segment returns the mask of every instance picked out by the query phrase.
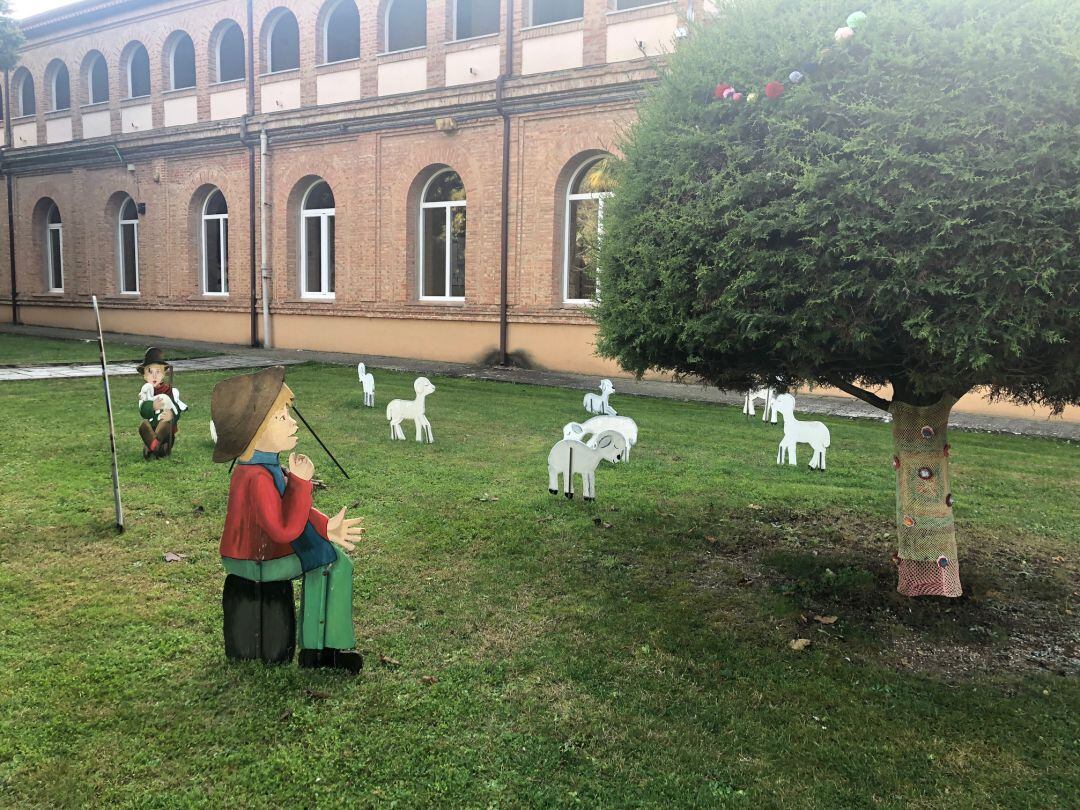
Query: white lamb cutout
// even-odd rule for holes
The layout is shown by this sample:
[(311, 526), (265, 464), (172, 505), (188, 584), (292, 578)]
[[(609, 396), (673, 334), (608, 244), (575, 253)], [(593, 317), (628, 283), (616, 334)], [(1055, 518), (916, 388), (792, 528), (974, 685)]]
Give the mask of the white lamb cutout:
[(584, 407), (587, 412), (595, 414), (600, 414), (613, 416), (617, 415), (617, 411), (608, 404), (608, 399), (610, 395), (614, 390), (611, 380), (605, 379), (600, 381), (600, 388), (601, 392), (599, 395), (590, 393), (586, 394), (583, 401)]
[[(189, 407), (181, 400), (179, 390), (174, 387), (172, 390), (172, 398), (166, 396), (166, 409), (170, 411), (175, 415), (178, 415), (177, 406), (179, 407), (179, 413), (185, 412)], [(148, 381), (141, 387), (139, 397), (139, 404), (156, 399), (154, 392), (154, 385)], [(157, 412), (162, 413), (159, 409)]]
[(760, 389), (748, 391), (744, 399), (743, 413), (750, 416), (755, 416), (754, 400), (764, 400), (764, 408), (762, 421), (768, 421), (771, 414), (771, 421), (774, 425), (777, 421), (777, 415), (774, 405), (777, 394), (773, 388), (768, 387)]
[(415, 436), (417, 442), (423, 442), (426, 434), (426, 442), (433, 443), (433, 436), (430, 423), (425, 415), (425, 398), (435, 391), (435, 386), (425, 377), (419, 377), (414, 382), (414, 390), (417, 397), (413, 400), (394, 399), (388, 404), (386, 414), (391, 430), (391, 439), (406, 440), (400, 425), (404, 419), (412, 419), (415, 424)]
[(373, 375), (366, 371), (365, 363), (360, 362), (357, 366), (358, 377), (363, 389), (364, 405), (368, 407), (375, 407), (375, 383)]
[(597, 436), (597, 445), (594, 449), (576, 439), (563, 439), (553, 446), (548, 457), (549, 493), (557, 494), (560, 474), (563, 478), (563, 493), (568, 498), (573, 498), (574, 493), (573, 484), (574, 475), (581, 475), (583, 496), (586, 501), (595, 500), (595, 471), (601, 460), (616, 461), (625, 449), (625, 439), (616, 431), (605, 431)]
[(623, 416), (601, 416), (592, 417), (584, 423), (571, 422), (564, 426), (564, 439), (576, 439), (580, 441), (585, 441), (585, 436), (592, 436), (585, 444), (595, 449), (598, 435), (604, 431), (613, 430), (621, 434), (626, 444), (626, 448), (621, 460), (629, 461), (631, 447), (637, 443), (638, 428), (633, 419)]
[(779, 445), (777, 464), (782, 464), (785, 457), (790, 465), (796, 465), (796, 449), (798, 443), (809, 443), (814, 452), (809, 466), (813, 469), (826, 470), (826, 450), (830, 444), (829, 430), (823, 423), (815, 421), (798, 421), (794, 415), (795, 398), (789, 394), (781, 394), (774, 400), (774, 409), (784, 417), (784, 437)]

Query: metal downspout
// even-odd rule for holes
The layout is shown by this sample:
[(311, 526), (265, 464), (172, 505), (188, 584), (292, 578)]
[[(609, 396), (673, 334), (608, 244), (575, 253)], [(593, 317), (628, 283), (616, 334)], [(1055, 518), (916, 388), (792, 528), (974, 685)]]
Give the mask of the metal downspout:
[(499, 364), (505, 366), (508, 362), (508, 281), (509, 205), (510, 167), (510, 117), (503, 104), (505, 83), (513, 74), (514, 40), (514, 0), (507, 0), (507, 22), (506, 59), (504, 71), (498, 76), (496, 86), (496, 105), (503, 122), (502, 147), (502, 164), (500, 226), (500, 299), (499, 322)]
[(250, 118), (254, 115), (255, 88), (253, 21), (253, 0), (247, 0), (246, 8), (247, 18), (247, 80), (248, 98), (247, 113), (243, 122), (243, 137), (248, 147), (249, 211), (249, 244), (250, 346), (255, 347), (259, 346), (258, 334), (256, 249), (255, 228), (255, 145), (249, 136), (247, 125)]
[(263, 342), (265, 348), (273, 347), (269, 306), (269, 294), (270, 272), (267, 260), (267, 242), (268, 236), (267, 217), (269, 204), (266, 195), (268, 147), (268, 137), (264, 127), (260, 133), (260, 247), (262, 294)]
[[(7, 198), (8, 234), (12, 320), (13, 324), (19, 324), (19, 318), (17, 297), (18, 293), (17, 286), (14, 227), (13, 192), (13, 185), (10, 171), (5, 166), (5, 174)], [(5, 70), (3, 79), (5, 143), (10, 150), (12, 141), (9, 71)]]

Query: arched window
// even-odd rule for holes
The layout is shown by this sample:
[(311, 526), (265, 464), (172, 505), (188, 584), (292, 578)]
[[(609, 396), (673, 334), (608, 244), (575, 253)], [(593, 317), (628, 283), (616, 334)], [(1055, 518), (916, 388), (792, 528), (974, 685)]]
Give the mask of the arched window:
[(597, 268), (595, 262), (596, 253), (603, 230), (604, 200), (612, 195), (606, 158), (599, 158), (585, 164), (579, 168), (569, 183), (566, 198), (564, 229), (565, 237), (563, 271), (563, 298), (565, 302), (582, 303), (595, 300), (597, 287)]
[(386, 52), (391, 52), (426, 46), (426, 0), (389, 0), (385, 13), (384, 25)]
[(297, 69), (299, 65), (299, 32), (297, 20), (290, 10), (279, 10), (270, 25), (269, 32), (266, 38), (266, 65), (270, 73)]
[(140, 44), (136, 44), (132, 49), (127, 60), (128, 96), (134, 98), (149, 96), (151, 87), (149, 58), (146, 48)]
[(62, 232), (62, 226), (60, 213), (56, 204), (52, 203), (48, 210), (46, 217), (46, 267), (48, 283), (50, 292), (63, 292)]
[(36, 114), (36, 100), (34, 88), (33, 79), (29, 72), (25, 69), (21, 69), (17, 75), (16, 86), (16, 92), (18, 103), (18, 116), (27, 116)]
[(360, 18), (358, 9), (354, 0), (338, 0), (325, 16), (322, 33), (323, 58), (326, 63), (335, 62), (358, 58), (360, 54)]
[(123, 203), (120, 209), (118, 225), (118, 265), (120, 280), (120, 288), (122, 293), (137, 294), (139, 290), (138, 210), (134, 201), (129, 196)]
[(238, 24), (230, 21), (218, 37), (215, 48), (214, 59), (216, 67), (216, 82), (227, 82), (246, 78), (245, 46), (242, 30)]
[(500, 0), (454, 0), (454, 40), (460, 40), (499, 32), (500, 14)]
[(466, 207), (466, 195), (462, 181), (456, 172), (448, 169), (438, 173), (429, 180), (422, 193), (419, 255), (422, 263), (420, 295), (421, 299), (464, 299), (465, 291)]
[(89, 57), (89, 61), (85, 71), (86, 76), (87, 96), (87, 103), (94, 104), (108, 101), (110, 96), (108, 70), (107, 62), (100, 53), (96, 52)]
[(70, 80), (68, 68), (62, 62), (54, 65), (51, 71), (51, 85), (52, 111), (70, 110)]
[(170, 55), (170, 78), (169, 87), (173, 90), (196, 87), (195, 49), (191, 37), (185, 33), (181, 33), (173, 42)]
[(319, 298), (333, 298), (335, 294), (335, 201), (332, 191), (326, 181), (316, 181), (304, 195), (301, 210), (300, 231), (301, 235), (300, 256), (301, 289), (302, 297)]
[(205, 295), (228, 295), (228, 209), (224, 196), (218, 188), (208, 195), (202, 210), (202, 287)]
[(529, 25), (535, 26), (549, 24), (562, 21), (579, 19), (583, 18), (583, 0), (533, 0), (530, 4), (530, 18)]
[(609, 0), (609, 6), (612, 10), (623, 11), (647, 5), (655, 4), (657, 0)]

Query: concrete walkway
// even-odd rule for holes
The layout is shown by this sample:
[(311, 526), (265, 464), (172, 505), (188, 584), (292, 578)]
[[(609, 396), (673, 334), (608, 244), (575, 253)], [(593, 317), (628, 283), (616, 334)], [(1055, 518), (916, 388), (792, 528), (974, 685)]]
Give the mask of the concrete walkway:
[[(6, 367), (0, 368), (0, 382), (6, 381), (35, 380), (61, 378), (99, 377), (101, 373), (100, 363), (81, 365), (51, 365)], [(297, 359), (278, 359), (253, 357), (235, 354), (200, 358), (193, 358), (169, 361), (176, 371), (203, 371), (260, 367), (281, 364), (291, 364), (305, 362)], [(127, 362), (108, 365), (109, 376), (135, 375), (138, 363)]]
[[(105, 339), (110, 342), (131, 344), (143, 348), (152, 344), (161, 348), (220, 353), (225, 356), (174, 361), (177, 371), (256, 367), (311, 362), (350, 365), (362, 361), (371, 369), (383, 369), (410, 373), (497, 381), (531, 385), (540, 385), (582, 390), (597, 390), (597, 376), (528, 369), (496, 367), (333, 352), (253, 348), (244, 346), (106, 332)], [(1080, 441), (1080, 424), (1054, 420), (1021, 419), (953, 412), (949, 426), (963, 430), (1012, 434)], [(723, 392), (711, 386), (618, 378), (614, 380), (617, 394), (634, 395), (742, 406), (743, 393)], [(888, 421), (888, 415), (858, 399), (801, 394), (797, 397), (799, 412)], [(38, 337), (74, 340), (96, 339), (96, 333), (70, 329), (0, 324), (0, 334), (17, 334)], [(40, 376), (25, 375), (0, 379), (37, 379), (62, 376), (96, 376), (101, 372), (98, 365), (65, 367), (45, 367), (1, 370), (5, 372), (33, 371)], [(110, 365), (110, 373), (134, 373), (134, 363)], [(74, 373), (74, 369), (90, 369), (89, 373)]]

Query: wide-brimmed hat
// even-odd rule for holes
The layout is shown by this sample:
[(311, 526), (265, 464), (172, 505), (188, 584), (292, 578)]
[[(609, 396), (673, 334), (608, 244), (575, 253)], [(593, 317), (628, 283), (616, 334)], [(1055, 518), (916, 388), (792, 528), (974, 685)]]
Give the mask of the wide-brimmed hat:
[(146, 367), (153, 364), (164, 365), (167, 369), (171, 368), (171, 364), (166, 360), (164, 353), (160, 348), (154, 347), (149, 347), (146, 351), (142, 363), (138, 365), (136, 370), (139, 375), (143, 374)]
[(213, 457), (214, 462), (226, 462), (240, 456), (248, 446), (283, 388), (285, 370), (283, 366), (273, 366), (255, 373), (237, 376), (219, 382), (212, 392), (211, 415), (217, 434)]

